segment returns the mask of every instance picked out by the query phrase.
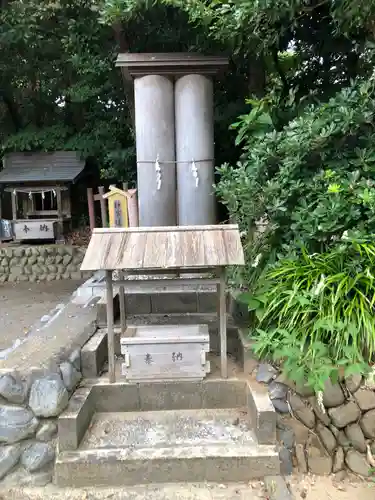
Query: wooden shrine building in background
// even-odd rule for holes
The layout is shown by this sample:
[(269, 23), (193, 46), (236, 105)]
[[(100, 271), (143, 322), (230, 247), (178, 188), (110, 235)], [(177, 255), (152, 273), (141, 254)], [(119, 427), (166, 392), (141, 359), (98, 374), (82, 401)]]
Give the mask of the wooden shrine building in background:
[(71, 196), (70, 187), (81, 177), (85, 167), (85, 161), (81, 159), (77, 152), (69, 151), (58, 151), (50, 153), (13, 153), (5, 155), (3, 162), (3, 168), (0, 172), (0, 187), (1, 191), (0, 206), (0, 219), (1, 215), (1, 202), (5, 201), (6, 196), (11, 199), (13, 228), (15, 240), (64, 240), (64, 227), (71, 224)]

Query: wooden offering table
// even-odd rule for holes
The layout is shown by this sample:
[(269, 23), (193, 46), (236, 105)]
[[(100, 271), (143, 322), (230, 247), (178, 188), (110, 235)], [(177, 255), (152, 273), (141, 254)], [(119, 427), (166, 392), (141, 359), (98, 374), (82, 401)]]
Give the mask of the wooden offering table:
[[(238, 225), (210, 225), (208, 226), (180, 226), (113, 228), (95, 228), (81, 266), (82, 271), (106, 270), (108, 346), (109, 376), (110, 382), (115, 382), (115, 353), (113, 299), (113, 271), (118, 271), (120, 278), (116, 283), (120, 288), (120, 318), (122, 335), (126, 330), (125, 297), (125, 288), (136, 281), (138, 286), (143, 283), (147, 286), (165, 284), (166, 275), (176, 285), (184, 286), (193, 284), (204, 285), (217, 285), (220, 342), (221, 372), (223, 378), (227, 378), (227, 350), (225, 272), (227, 266), (244, 264), (244, 257)], [(208, 331), (201, 325), (196, 325), (191, 333), (191, 343), (201, 342), (200, 359), (191, 362), (191, 378), (197, 378), (196, 363), (207, 368), (202, 352), (207, 352), (206, 339)], [(174, 336), (166, 332), (172, 327), (165, 327), (164, 341), (161, 341), (160, 327), (156, 327), (159, 334), (150, 336), (139, 330), (139, 345), (148, 345), (152, 342), (144, 339), (155, 339), (154, 345), (170, 344)], [(162, 379), (163, 369), (166, 373), (165, 379), (176, 378), (183, 378), (165, 365), (160, 365), (159, 369)], [(164, 351), (158, 359), (167, 359), (165, 355), (169, 353), (177, 361), (181, 361), (180, 350)], [(175, 343), (189, 343), (189, 336), (181, 331)], [(125, 361), (122, 372), (129, 370), (132, 359), (126, 358), (128, 350), (124, 347)], [(148, 376), (152, 377), (150, 368), (149, 375), (143, 370), (138, 370), (138, 379), (146, 380)], [(129, 331), (127, 337), (123, 337), (122, 345), (127, 346), (138, 342), (129, 339)], [(142, 354), (150, 362), (154, 361), (148, 349)], [(147, 275), (150, 279), (139, 280), (139, 275)], [(194, 331), (201, 335), (201, 340), (197, 339)], [(190, 369), (185, 367), (185, 378)], [(134, 331), (138, 328), (132, 328), (134, 340)]]

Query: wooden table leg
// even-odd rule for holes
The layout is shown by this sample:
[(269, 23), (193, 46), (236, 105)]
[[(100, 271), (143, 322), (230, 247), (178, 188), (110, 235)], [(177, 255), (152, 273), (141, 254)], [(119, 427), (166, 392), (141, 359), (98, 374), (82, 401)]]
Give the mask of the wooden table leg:
[(107, 319), (107, 327), (108, 349), (108, 357), (109, 375), (109, 379), (110, 383), (114, 383), (116, 381), (115, 368), (115, 359), (114, 336), (114, 319), (113, 296), (113, 288), (112, 271), (106, 271), (106, 283)]
[[(119, 285), (119, 294), (120, 316), (121, 334), (122, 336), (125, 332), (126, 328), (126, 319), (125, 298), (125, 289), (123, 285)], [(119, 278), (120, 282), (124, 282), (124, 274), (121, 270), (119, 273)]]
[(223, 268), (220, 272), (220, 284), (218, 285), (219, 319), (220, 343), (221, 372), (222, 378), (228, 378), (227, 357), (227, 334), (226, 311), (226, 301), (225, 290), (226, 288), (225, 271)]

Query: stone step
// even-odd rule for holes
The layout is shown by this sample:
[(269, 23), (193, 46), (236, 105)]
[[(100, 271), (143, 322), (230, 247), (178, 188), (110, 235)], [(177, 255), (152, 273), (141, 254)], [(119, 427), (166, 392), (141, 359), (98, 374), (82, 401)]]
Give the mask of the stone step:
[(223, 410), (188, 410), (100, 413), (95, 414), (78, 450), (60, 452), (55, 467), (55, 481), (59, 487), (118, 486), (170, 482), (246, 482), (253, 479), (260, 479), (266, 476), (279, 474), (280, 468), (278, 453), (274, 445), (259, 445), (254, 434), (250, 428), (247, 413), (238, 409), (227, 409)]

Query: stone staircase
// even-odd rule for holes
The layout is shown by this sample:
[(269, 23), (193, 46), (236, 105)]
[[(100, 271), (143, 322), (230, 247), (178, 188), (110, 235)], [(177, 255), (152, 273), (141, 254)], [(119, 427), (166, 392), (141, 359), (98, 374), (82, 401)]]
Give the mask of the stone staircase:
[(278, 452), (276, 446), (276, 415), (267, 395), (253, 391), (245, 380), (208, 378), (202, 382), (183, 382), (136, 384), (120, 383), (111, 384), (102, 380), (78, 391), (74, 395), (67, 410), (59, 419), (59, 452), (55, 467), (55, 483), (61, 487), (85, 487), (100, 486), (113, 487), (160, 483), (212, 482), (217, 483), (244, 482), (280, 474), (280, 468)]

